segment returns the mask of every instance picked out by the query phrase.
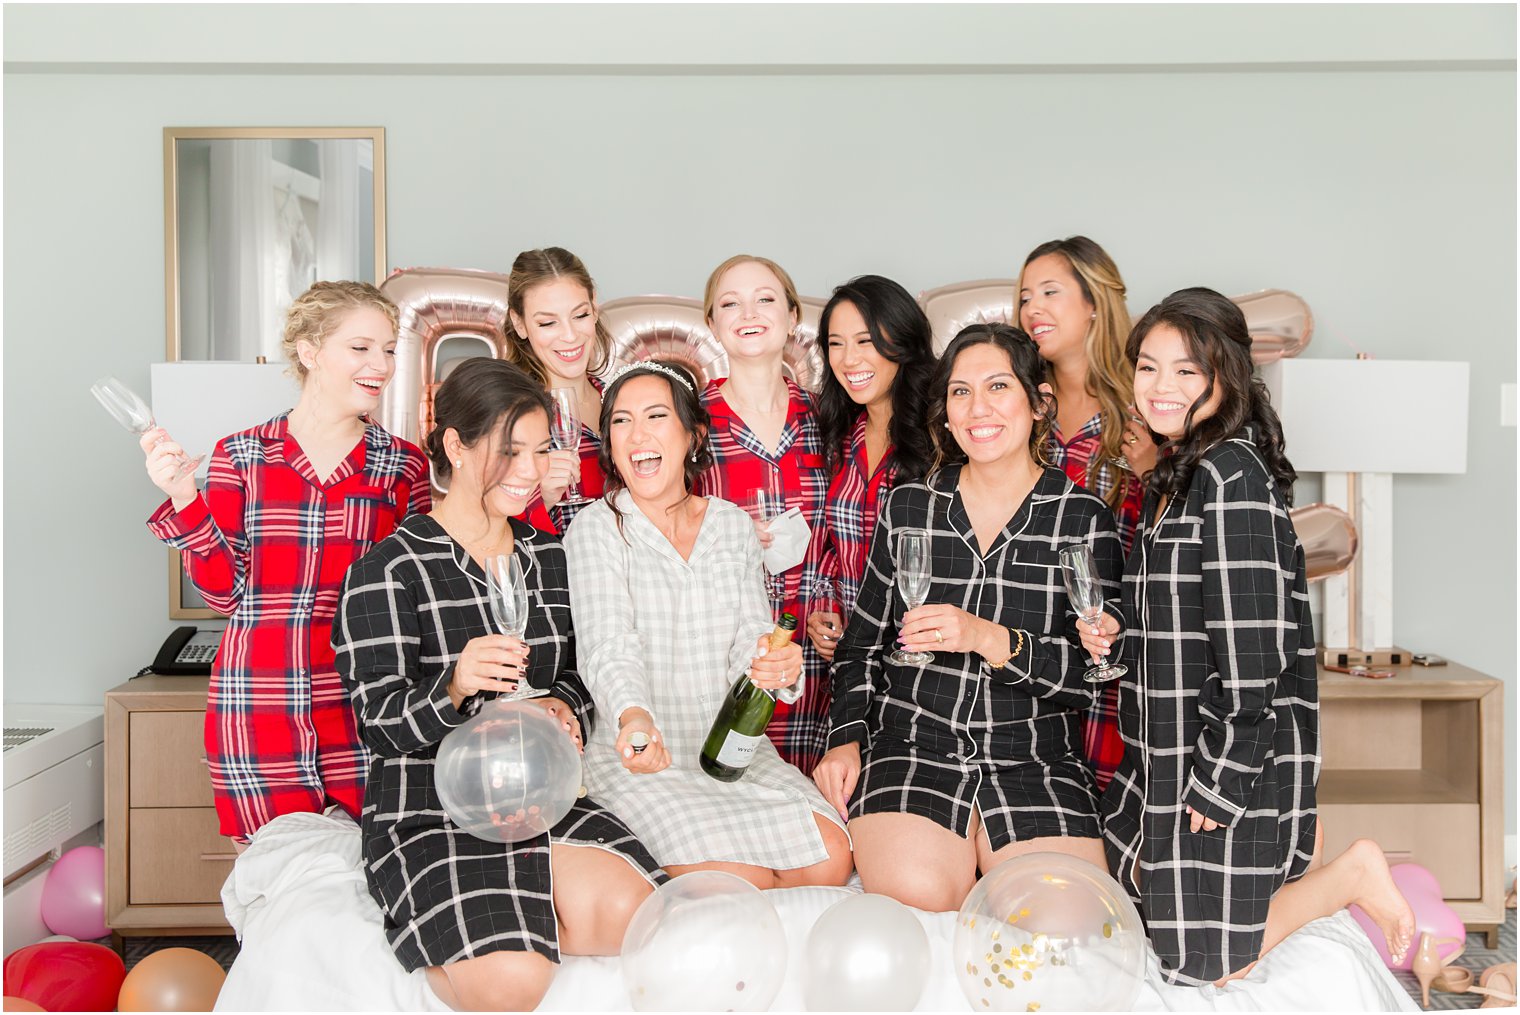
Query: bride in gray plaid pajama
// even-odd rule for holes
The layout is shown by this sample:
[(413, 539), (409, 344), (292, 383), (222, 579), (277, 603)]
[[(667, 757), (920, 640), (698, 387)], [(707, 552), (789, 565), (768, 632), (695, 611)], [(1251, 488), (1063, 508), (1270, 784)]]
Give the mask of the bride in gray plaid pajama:
[[(1287, 513), (1296, 474), (1283, 453), (1281, 424), (1253, 370), (1246, 322), (1239, 308), (1215, 291), (1195, 287), (1174, 293), (1147, 312), (1131, 333), (1126, 354), (1135, 365), (1135, 402), (1150, 429), (1166, 441), (1158, 464), (1148, 477), (1144, 511), (1125, 575), (1124, 615), (1133, 619), (1135, 637), (1122, 639), (1131, 677), (1121, 685), (1120, 726), (1126, 753), (1101, 802), (1111, 868), (1139, 906), (1165, 975), (1171, 982), (1199, 985), (1241, 975), (1263, 954), (1304, 924), (1356, 903), (1380, 926), (1396, 959), (1411, 945), (1413, 917), (1376, 842), (1360, 839), (1328, 864), (1321, 864), (1315, 792), (1320, 766), (1315, 650), (1301, 546)], [(1106, 615), (1097, 632), (1082, 623), (1084, 647), (1106, 656), (1122, 625)]]
[[(1108, 599), (1118, 596), (1122, 557), (1114, 519), (1104, 503), (1040, 461), (1054, 404), (1036, 344), (1019, 329), (1000, 325), (971, 325), (951, 341), (930, 384), (930, 426), (940, 461), (926, 480), (895, 486), (881, 511), (856, 607), (834, 656), (831, 749), (813, 773), (822, 792), (848, 821), (864, 888), (933, 912), (958, 909), (980, 871), (1035, 850), (1064, 852), (1104, 867), (1093, 777), (1080, 748), (1079, 717), (1094, 699), (1059, 564), (1059, 547), (1082, 542), (1092, 547)], [(908, 610), (894, 591), (894, 550), (905, 529), (929, 531), (932, 585), (924, 605)], [(934, 654), (925, 664), (898, 664), (888, 654), (893, 638), (907, 651)]]

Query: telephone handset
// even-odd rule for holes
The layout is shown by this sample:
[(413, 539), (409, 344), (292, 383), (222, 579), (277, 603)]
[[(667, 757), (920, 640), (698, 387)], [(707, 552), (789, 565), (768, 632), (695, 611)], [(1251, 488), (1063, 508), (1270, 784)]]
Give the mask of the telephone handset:
[(150, 668), (151, 672), (164, 675), (209, 675), (222, 635), (220, 630), (198, 630), (190, 625), (178, 628), (168, 636)]

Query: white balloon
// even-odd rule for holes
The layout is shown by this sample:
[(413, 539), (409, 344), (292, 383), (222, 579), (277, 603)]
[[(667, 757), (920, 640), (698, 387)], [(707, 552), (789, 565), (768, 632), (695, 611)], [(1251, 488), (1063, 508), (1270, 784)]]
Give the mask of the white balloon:
[(1016, 857), (997, 866), (974, 887), (958, 914), (952, 953), (960, 986), (974, 1011), (1131, 1011), (1143, 979), (1147, 939), (1138, 912), (1121, 886), (1099, 867), (1063, 854), (1040, 852)]
[(809, 1011), (911, 1011), (916, 1007), (928, 980), (931, 948), (926, 933), (916, 916), (898, 901), (883, 895), (863, 894), (844, 899), (827, 909), (816, 921), (807, 939), (803, 985), (804, 1001)]
[(787, 941), (781, 921), (770, 901), (753, 885), (733, 874), (698, 870), (667, 881), (642, 903), (627, 927), (621, 951), (621, 969), (632, 1007), (638, 1011), (762, 1011), (768, 1009), (783, 984), (787, 963)]
[(477, 714), (443, 738), (436, 756), (434, 770), (435, 786), (447, 815), (464, 830), (486, 841), (519, 842), (545, 833), (569, 813), (582, 786), (580, 754), (570, 737), (543, 709), (528, 702), (494, 699), (485, 703)]

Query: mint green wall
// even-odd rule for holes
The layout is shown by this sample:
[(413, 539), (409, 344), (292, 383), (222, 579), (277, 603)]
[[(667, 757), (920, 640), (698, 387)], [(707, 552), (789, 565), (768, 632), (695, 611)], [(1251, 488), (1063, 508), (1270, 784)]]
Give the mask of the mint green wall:
[[(4, 675), (7, 700), (91, 701), (146, 662), (166, 632), (163, 552), (141, 525), (157, 501), (134, 446), (88, 398), (90, 380), (111, 373), (146, 391), (148, 363), (163, 357), (162, 140), (165, 125), (380, 125), (387, 128), (389, 263), (505, 269), (516, 250), (555, 242), (582, 254), (608, 298), (647, 292), (698, 294), (710, 267), (740, 249), (777, 257), (813, 296), (856, 272), (882, 271), (915, 290), (963, 279), (1009, 275), (1034, 243), (1079, 231), (1102, 241), (1123, 268), (1137, 313), (1173, 288), (1202, 283), (1232, 294), (1273, 286), (1301, 293), (1314, 310), (1318, 334), (1307, 355), (1463, 359), (1473, 363), (1467, 474), (1396, 479), (1396, 628), (1401, 645), (1445, 654), (1515, 684), (1516, 430), (1499, 426), (1499, 383), (1516, 380), (1516, 117), (1513, 7), (1317, 7), (1310, 33), (1301, 8), (901, 8), (610, 10), (593, 19), (559, 8), (270, 7), (50, 8), (5, 7), (4, 158)], [(1515, 771), (1514, 725), (1508, 728), (1507, 762)]]

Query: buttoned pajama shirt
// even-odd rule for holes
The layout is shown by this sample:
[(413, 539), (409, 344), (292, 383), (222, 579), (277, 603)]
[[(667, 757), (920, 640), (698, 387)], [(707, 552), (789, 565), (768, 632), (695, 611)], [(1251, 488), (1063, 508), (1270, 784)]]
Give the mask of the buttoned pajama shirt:
[[(1121, 728), (1126, 754), (1101, 802), (1110, 869), (1138, 904), (1166, 979), (1177, 984), (1205, 985), (1258, 959), (1270, 900), (1282, 885), (1304, 875), (1312, 856), (1316, 823), (1315, 790), (1320, 767), (1315, 649), (1302, 550), (1281, 494), (1250, 439), (1231, 439), (1211, 448), (1196, 467), (1185, 495), (1174, 497), (1154, 524), (1156, 501), (1149, 497), (1125, 577), (1125, 611), (1135, 625), (1123, 637), (1123, 653), (1130, 670), (1121, 687)], [(1191, 832), (1187, 807), (1221, 825), (1214, 831)]]
[[(484, 572), (432, 517), (414, 516), (349, 572), (333, 637), (339, 667), (373, 755), (362, 820), (364, 862), (370, 892), (383, 912), (387, 937), (403, 967), (410, 970), (462, 960), (501, 950), (533, 951), (559, 962), (558, 929), (553, 904), (551, 844), (603, 849), (616, 854), (654, 884), (665, 876), (628, 827), (590, 797), (581, 798), (550, 832), (515, 844), (482, 840), (458, 827), (443, 809), (434, 784), (434, 761), (440, 741), (497, 694), (479, 691), (455, 709), (447, 692), (460, 656), (471, 639), (494, 632)], [(513, 519), (514, 554), (522, 564), (529, 597), (527, 681), (565, 702), (581, 721), (583, 740), (596, 730), (594, 709), (577, 674), (564, 551), (558, 539)]]
[[(1080, 712), (1092, 704), (1094, 686), (1082, 680), (1087, 665), (1064, 586), (1058, 551), (1071, 544), (1090, 544), (1107, 597), (1117, 597), (1122, 563), (1111, 514), (1099, 499), (1076, 488), (1059, 470), (1047, 469), (985, 553), (979, 546), (959, 493), (960, 466), (950, 464), (921, 482), (896, 486), (888, 495), (875, 531), (859, 598), (834, 660), (831, 747), (854, 741), (862, 746), (862, 772), (850, 805), (851, 818), (876, 813), (909, 813), (926, 817), (962, 837), (968, 836), (973, 811), (979, 812), (993, 850), (1041, 836), (1099, 837), (1096, 797), (1090, 772), (1082, 756), (1078, 728)], [(907, 608), (895, 586), (895, 552), (904, 529), (925, 529), (930, 533), (932, 580), (926, 604), (948, 604), (1009, 629), (1014, 656), (993, 672), (978, 654), (938, 650), (926, 664), (901, 665), (888, 660)]]
[(352, 711), (333, 662), (330, 634), (344, 572), (410, 513), (426, 511), (430, 503), (427, 461), (417, 448), (371, 423), (353, 450), (325, 480), (318, 478), (282, 414), (259, 426), (224, 438), (213, 449), (205, 491), (178, 513), (167, 500), (148, 520), (149, 531), (181, 552), (186, 573), (209, 607), (230, 617), (212, 668), (204, 740), (221, 834), (245, 838), (280, 813), (322, 811), (330, 800), (355, 817), (359, 815), (368, 756), (356, 732)]

